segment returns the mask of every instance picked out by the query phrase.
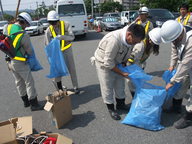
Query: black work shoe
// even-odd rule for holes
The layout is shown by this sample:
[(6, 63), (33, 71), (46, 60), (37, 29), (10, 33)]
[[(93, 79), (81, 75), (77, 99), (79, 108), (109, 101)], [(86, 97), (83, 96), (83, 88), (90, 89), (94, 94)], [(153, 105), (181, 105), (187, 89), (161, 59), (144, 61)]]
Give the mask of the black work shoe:
[(171, 113), (180, 114), (182, 113), (182, 107), (180, 106), (176, 107), (172, 106), (168, 109), (163, 109), (163, 112), (167, 113)]
[(178, 121), (174, 123), (175, 128), (179, 129), (183, 129), (187, 127), (192, 125), (192, 120), (187, 120), (186, 118), (182, 117), (182, 118), (178, 120)]
[(37, 98), (35, 98), (31, 100), (30, 99), (31, 111), (34, 111), (43, 110), (44, 106), (39, 104)]
[(122, 110), (129, 111), (130, 107), (130, 106), (123, 104), (125, 105), (116, 105), (116, 109), (118, 110)]
[(77, 88), (74, 88), (73, 90), (75, 94), (79, 94), (80, 92), (81, 91)]
[(110, 115), (112, 119), (116, 120), (120, 120), (121, 118), (117, 112), (110, 110), (109, 111)]
[(116, 108), (118, 110), (123, 110), (128, 111), (130, 107), (126, 105), (125, 104), (125, 99), (120, 99), (116, 98), (116, 103), (117, 101)]
[(21, 99), (23, 100), (24, 106), (25, 107), (29, 107), (30, 105), (30, 101), (29, 103), (28, 96), (26, 95), (24, 96), (22, 96)]

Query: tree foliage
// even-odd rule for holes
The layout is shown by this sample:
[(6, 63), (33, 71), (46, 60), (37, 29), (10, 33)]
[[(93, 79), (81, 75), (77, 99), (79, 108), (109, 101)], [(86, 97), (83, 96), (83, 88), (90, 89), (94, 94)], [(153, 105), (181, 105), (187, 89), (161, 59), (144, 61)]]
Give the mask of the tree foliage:
[[(103, 3), (95, 5), (97, 4), (93, 4), (94, 8), (94, 12), (98, 12), (100, 8), (100, 10), (101, 13), (112, 12), (119, 11), (119, 12), (123, 10), (123, 6), (118, 2), (108, 1), (106, 1)], [(91, 0), (86, 0), (83, 2), (85, 2), (87, 13), (91, 13)]]
[(101, 12), (105, 13), (108, 12), (112, 12), (119, 11), (119, 12), (123, 10), (123, 6), (118, 2), (107, 1), (101, 4)]
[(5, 13), (4, 15), (3, 15), (5, 20), (9, 21), (13, 21), (14, 19), (15, 18), (11, 15)]
[(192, 0), (140, 0), (140, 4), (141, 3), (145, 5), (150, 8), (163, 8), (167, 9), (171, 11), (178, 11), (179, 6), (183, 3), (186, 2), (190, 3), (189, 2), (191, 1), (192, 3)]

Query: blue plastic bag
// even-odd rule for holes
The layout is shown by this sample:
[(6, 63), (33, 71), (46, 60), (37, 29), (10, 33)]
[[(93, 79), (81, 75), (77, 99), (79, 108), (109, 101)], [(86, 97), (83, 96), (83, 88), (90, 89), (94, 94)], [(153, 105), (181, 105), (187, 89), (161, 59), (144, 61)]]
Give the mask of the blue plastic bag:
[[(163, 73), (162, 78), (166, 83), (166, 84), (169, 83), (171, 78), (175, 75), (176, 71), (175, 69), (172, 71), (167, 70)], [(181, 83), (176, 83), (173, 85), (174, 86), (170, 88), (167, 93), (167, 98), (170, 98), (174, 96), (177, 91), (178, 91), (181, 86)]]
[(133, 100), (132, 101), (131, 107), (129, 112), (125, 118), (121, 123), (130, 125), (145, 129), (150, 130), (156, 131), (161, 130), (165, 127), (160, 124), (161, 117), (161, 113), (162, 109), (161, 107), (163, 104), (166, 97), (166, 90), (162, 87), (153, 85), (149, 83), (145, 82), (141, 84), (143, 85), (136, 88), (136, 92)]
[(122, 64), (120, 64), (117, 66), (121, 71), (129, 73), (129, 78), (134, 79), (145, 81), (153, 80), (151, 79), (154, 78), (150, 75), (146, 74), (142, 68), (135, 64), (131, 64), (133, 65), (123, 67)]
[(57, 39), (53, 39), (45, 48), (46, 56), (47, 54), (48, 61), (50, 65), (50, 74), (46, 76), (49, 78), (52, 78), (66, 76), (68, 75), (68, 70), (66, 65), (64, 59), (63, 55), (60, 49), (60, 41)]
[(38, 71), (43, 69), (43, 68), (40, 64), (36, 57), (34, 49), (32, 45), (31, 44), (32, 50), (32, 54), (30, 55), (28, 55), (27, 60), (28, 65), (29, 64), (31, 71)]

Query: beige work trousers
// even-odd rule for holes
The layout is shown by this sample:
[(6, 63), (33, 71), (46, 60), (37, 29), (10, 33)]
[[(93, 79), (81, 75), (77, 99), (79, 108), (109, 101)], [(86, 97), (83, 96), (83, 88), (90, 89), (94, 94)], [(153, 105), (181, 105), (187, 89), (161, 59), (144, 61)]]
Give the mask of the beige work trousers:
[[(78, 83), (77, 78), (75, 65), (74, 60), (72, 49), (72, 47), (64, 51), (63, 52), (64, 59), (67, 67), (68, 68), (72, 83), (72, 84), (74, 88), (78, 88)], [(58, 82), (62, 80), (62, 77), (58, 77), (53, 80), (56, 82)]]
[(31, 71), (29, 65), (25, 62), (15, 60), (11, 60), (11, 62), (9, 62), (9, 66), (12, 72), (15, 79), (15, 81), (16, 87), (20, 96), (25, 96), (26, 94), (28, 95), (28, 99), (30, 100), (35, 98), (36, 96), (37, 98), (37, 93), (35, 88), (33, 76), (32, 77)]
[(115, 97), (119, 99), (124, 99), (125, 97), (125, 78), (116, 73), (109, 69), (107, 69), (104, 67), (103, 67), (101, 63), (97, 61), (95, 61), (96, 69), (98, 77), (100, 84), (101, 93), (104, 103), (109, 104), (114, 104), (115, 102), (114, 97)]

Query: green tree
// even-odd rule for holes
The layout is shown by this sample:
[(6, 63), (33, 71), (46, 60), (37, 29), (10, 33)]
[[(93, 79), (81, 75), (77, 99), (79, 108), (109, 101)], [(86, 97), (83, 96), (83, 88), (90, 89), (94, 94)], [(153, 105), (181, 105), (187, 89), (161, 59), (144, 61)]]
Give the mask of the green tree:
[(15, 18), (11, 15), (5, 13), (4, 15), (4, 19), (8, 21), (13, 21), (14, 19)]
[(91, 12), (91, 0), (84, 0), (87, 12), (88, 13), (90, 14)]
[(101, 6), (101, 12), (105, 13), (108, 12), (112, 12), (119, 11), (119, 12), (123, 10), (123, 6), (118, 2), (107, 1), (107, 2), (102, 3)]
[(140, 3), (145, 5), (150, 8), (162, 8), (169, 9), (171, 11), (178, 11), (179, 4), (180, 6), (181, 4), (181, 3), (189, 1), (190, 0), (140, 0)]

